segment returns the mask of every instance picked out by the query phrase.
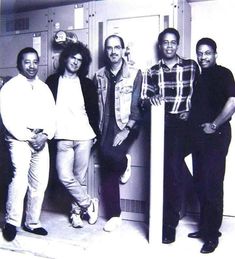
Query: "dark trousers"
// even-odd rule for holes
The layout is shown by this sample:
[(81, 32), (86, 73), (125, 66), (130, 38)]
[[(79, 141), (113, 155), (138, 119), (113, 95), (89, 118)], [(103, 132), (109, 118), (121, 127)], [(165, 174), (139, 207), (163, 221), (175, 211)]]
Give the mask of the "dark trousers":
[(127, 166), (127, 160), (126, 155), (130, 147), (137, 135), (135, 131), (129, 133), (129, 135), (125, 141), (122, 144), (115, 147), (113, 145), (114, 136), (115, 134), (111, 126), (110, 126), (103, 141), (101, 141), (99, 156), (100, 155), (101, 168), (102, 174), (101, 172), (102, 190), (102, 196), (104, 203), (104, 207), (107, 218), (109, 219), (112, 217), (119, 217), (121, 213), (120, 200), (120, 191), (119, 187), (120, 177), (125, 171)]
[(164, 184), (163, 219), (163, 231), (166, 231), (167, 227), (175, 228), (178, 224), (180, 216), (181, 205), (182, 201), (183, 188), (185, 175), (188, 171), (187, 167), (184, 161), (184, 159), (187, 153), (187, 147), (189, 139), (189, 127), (188, 123), (180, 119), (178, 115), (174, 115), (166, 114), (165, 121), (165, 135), (164, 158)]
[(200, 219), (199, 228), (205, 240), (212, 240), (218, 238), (223, 215), (223, 186), (225, 171), (226, 157), (231, 139), (231, 130), (230, 125), (225, 125), (214, 134), (203, 134), (199, 128), (199, 134), (194, 135), (193, 156), (193, 175), (194, 181), (200, 204)]

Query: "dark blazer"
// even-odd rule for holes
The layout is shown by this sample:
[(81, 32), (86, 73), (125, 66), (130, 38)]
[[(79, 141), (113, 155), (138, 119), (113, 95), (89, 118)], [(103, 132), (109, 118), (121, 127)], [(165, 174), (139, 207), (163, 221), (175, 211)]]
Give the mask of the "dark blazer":
[[(98, 138), (99, 136), (99, 130), (98, 123), (99, 119), (98, 98), (96, 88), (93, 82), (89, 78), (85, 77), (79, 77), (80, 81), (85, 104), (85, 108), (88, 116), (89, 122), (94, 131), (97, 136)], [(58, 74), (53, 74), (47, 78), (46, 83), (49, 87), (52, 92), (53, 95), (55, 100), (57, 99), (58, 85), (60, 75)]]

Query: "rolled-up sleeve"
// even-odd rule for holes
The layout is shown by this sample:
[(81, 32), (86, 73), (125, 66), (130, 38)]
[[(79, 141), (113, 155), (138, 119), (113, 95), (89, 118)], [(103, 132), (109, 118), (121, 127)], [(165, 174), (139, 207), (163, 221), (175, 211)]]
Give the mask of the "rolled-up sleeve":
[(131, 105), (131, 110), (130, 119), (133, 120), (137, 121), (141, 120), (140, 102), (141, 93), (143, 78), (141, 70), (140, 69), (137, 73), (136, 77), (134, 81), (133, 88), (132, 100)]

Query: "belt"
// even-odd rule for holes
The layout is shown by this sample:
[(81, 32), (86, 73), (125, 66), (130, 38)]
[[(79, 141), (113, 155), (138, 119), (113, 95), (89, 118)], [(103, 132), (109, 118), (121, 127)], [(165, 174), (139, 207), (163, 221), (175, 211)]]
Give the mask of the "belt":
[(30, 128), (26, 128), (28, 129), (32, 132), (36, 134), (43, 132), (43, 129), (35, 128), (37, 129)]

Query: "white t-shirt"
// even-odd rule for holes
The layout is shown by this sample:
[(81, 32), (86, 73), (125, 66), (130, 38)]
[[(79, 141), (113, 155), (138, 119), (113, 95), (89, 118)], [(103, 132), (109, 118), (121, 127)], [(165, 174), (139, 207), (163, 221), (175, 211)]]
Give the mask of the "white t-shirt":
[(56, 105), (56, 114), (57, 124), (56, 128), (55, 139), (78, 140), (87, 140), (95, 138), (95, 134), (89, 123), (89, 120), (85, 108), (84, 99), (79, 78), (78, 77), (74, 78), (69, 78), (60, 76), (59, 81), (57, 96)]

